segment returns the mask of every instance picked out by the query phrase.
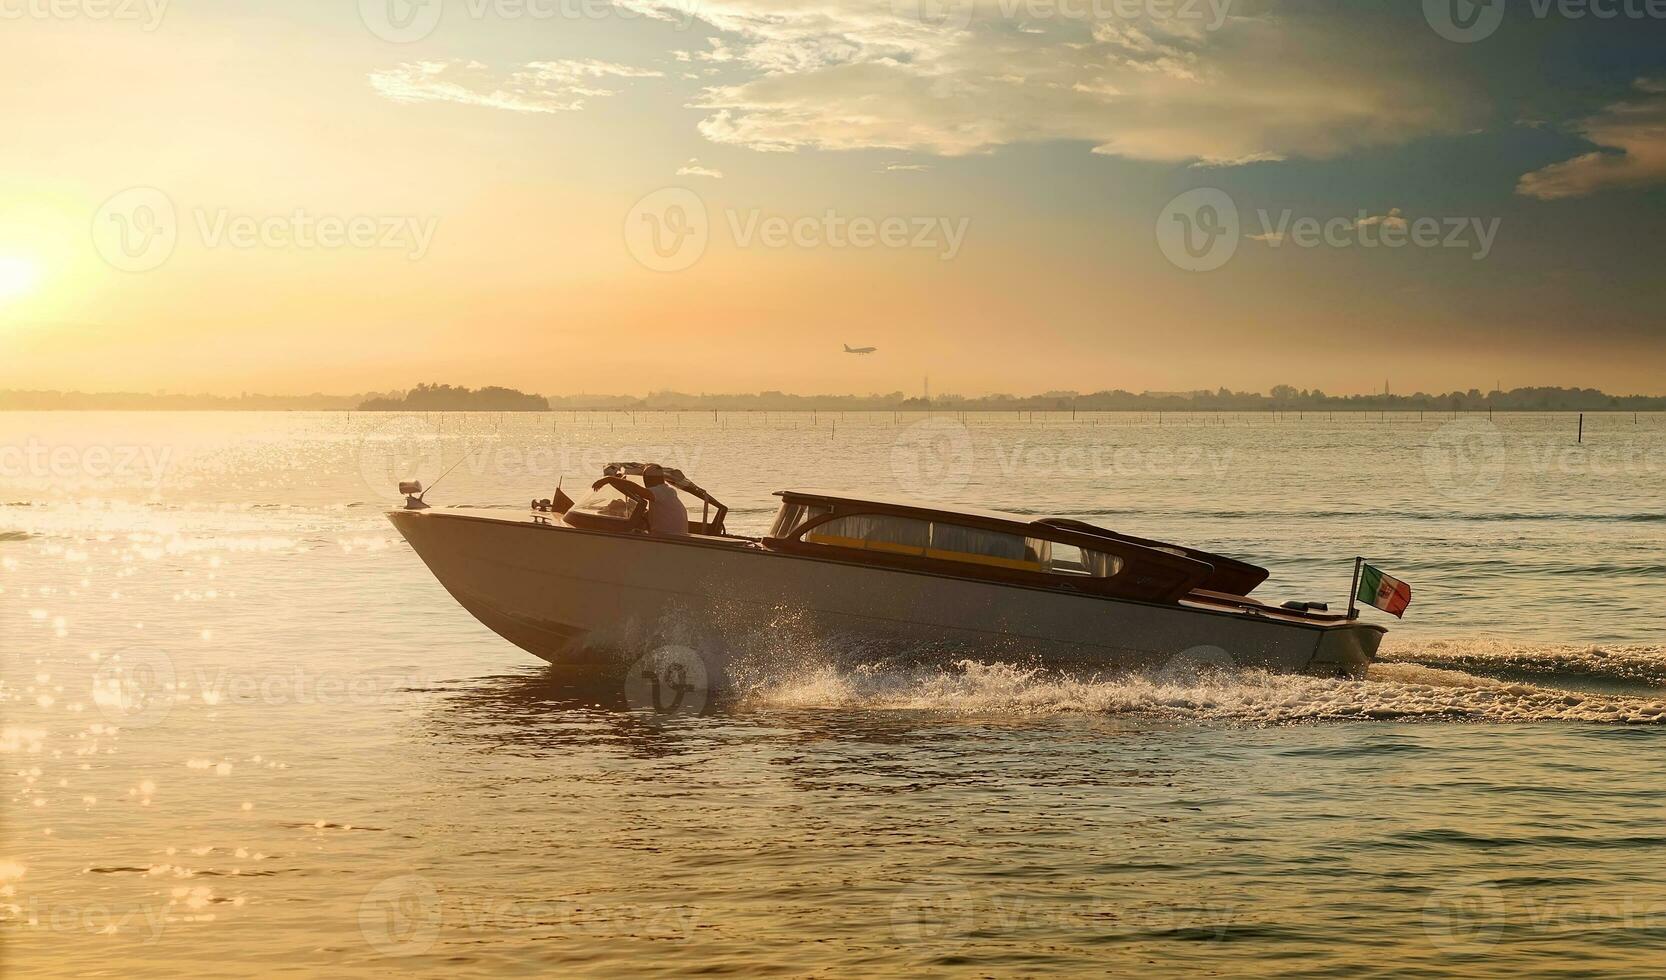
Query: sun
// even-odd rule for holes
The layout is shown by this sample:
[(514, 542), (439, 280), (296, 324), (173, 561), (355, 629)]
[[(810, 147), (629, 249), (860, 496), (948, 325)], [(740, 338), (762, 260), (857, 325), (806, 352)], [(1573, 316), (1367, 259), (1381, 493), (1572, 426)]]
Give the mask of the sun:
[(23, 298), (33, 292), (41, 280), (41, 270), (39, 264), (29, 259), (13, 256), (0, 256), (0, 302)]

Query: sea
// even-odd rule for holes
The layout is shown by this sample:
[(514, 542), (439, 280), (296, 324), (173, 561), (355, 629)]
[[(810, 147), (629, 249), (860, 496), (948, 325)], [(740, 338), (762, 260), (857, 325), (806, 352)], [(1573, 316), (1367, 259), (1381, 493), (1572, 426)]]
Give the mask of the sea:
[[(636, 975), (1646, 976), (1666, 961), (1666, 415), (1642, 413), (1071, 413), (0, 413), (0, 973), (21, 977)], [(482, 627), (450, 598), (386, 520), (401, 479), (422, 478), (429, 503), (524, 510), (560, 487), (575, 496), (615, 460), (675, 465), (730, 505), (732, 531), (762, 533), (782, 488), (816, 487), (1084, 520), (1249, 559), (1272, 572), (1258, 596), (1345, 605), (1357, 556), (1412, 586), (1404, 621), (1365, 609), (1391, 631), (1364, 679), (1280, 676), (1207, 663), (1127, 673), (1053, 672), (1010, 649), (906, 666), (792, 630), (772, 639), (771, 666), (690, 710), (662, 711), (615, 685), (575, 684)]]

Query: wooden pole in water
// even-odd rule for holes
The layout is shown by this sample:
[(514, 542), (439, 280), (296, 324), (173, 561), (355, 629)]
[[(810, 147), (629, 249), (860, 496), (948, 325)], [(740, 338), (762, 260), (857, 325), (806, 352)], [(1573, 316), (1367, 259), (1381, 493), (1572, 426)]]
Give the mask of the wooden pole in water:
[(1578, 428), (1578, 441), (1581, 445), (1583, 441), (1583, 420), (1584, 416), (1581, 412), (1579, 415)]

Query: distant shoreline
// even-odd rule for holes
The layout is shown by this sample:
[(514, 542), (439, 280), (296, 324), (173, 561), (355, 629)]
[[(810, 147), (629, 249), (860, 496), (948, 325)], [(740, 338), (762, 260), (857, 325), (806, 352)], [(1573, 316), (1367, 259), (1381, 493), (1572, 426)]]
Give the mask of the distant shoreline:
[(895, 393), (860, 395), (795, 395), (771, 390), (754, 394), (690, 394), (667, 391), (641, 396), (582, 394), (550, 397), (497, 387), (474, 389), (444, 385), (420, 385), (410, 391), (351, 395), (241, 396), (0, 390), (0, 411), (274, 411), (407, 413), (411, 412), (646, 413), (695, 412), (759, 413), (763, 412), (1026, 413), (1260, 413), (1353, 412), (1431, 413), (1498, 412), (1666, 412), (1666, 396), (1612, 395), (1594, 389), (1520, 388), (1508, 391), (1353, 395), (1339, 396), (1280, 385), (1267, 393), (1200, 390), (1192, 392), (1051, 392), (1028, 396), (994, 395), (971, 397), (948, 394), (928, 399)]

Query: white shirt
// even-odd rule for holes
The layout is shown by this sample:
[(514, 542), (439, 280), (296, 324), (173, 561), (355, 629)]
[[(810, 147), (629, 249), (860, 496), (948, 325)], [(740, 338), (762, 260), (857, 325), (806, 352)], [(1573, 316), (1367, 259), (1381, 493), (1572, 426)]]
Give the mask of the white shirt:
[(649, 509), (649, 529), (651, 533), (669, 535), (688, 535), (688, 516), (686, 508), (680, 499), (677, 491), (668, 484), (661, 484), (646, 488), (654, 499)]

